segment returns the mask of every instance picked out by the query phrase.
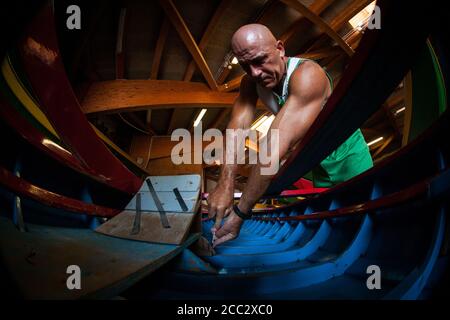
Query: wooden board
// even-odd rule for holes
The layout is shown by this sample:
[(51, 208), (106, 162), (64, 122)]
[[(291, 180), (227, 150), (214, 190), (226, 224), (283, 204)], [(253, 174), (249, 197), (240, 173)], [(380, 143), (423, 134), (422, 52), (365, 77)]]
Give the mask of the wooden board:
[[(165, 211), (170, 212), (183, 212), (182, 208), (177, 200), (173, 189), (177, 187), (190, 213), (194, 212), (198, 202), (201, 184), (201, 179), (200, 175), (178, 175), (176, 176), (151, 176), (146, 179), (150, 179), (159, 199), (160, 200)], [(158, 211), (157, 207), (150, 193), (148, 185), (144, 182), (139, 191), (141, 195), (141, 207), (142, 211)], [(136, 197), (134, 197), (124, 209), (131, 211), (136, 209)]]
[[(185, 240), (195, 216), (200, 202), (201, 179), (200, 175), (179, 175), (175, 176), (156, 176), (148, 177), (166, 214), (170, 228), (164, 228), (161, 219), (160, 214), (146, 182), (143, 183), (139, 191), (141, 202), (141, 210), (140, 231), (136, 234), (131, 234), (136, 214), (136, 196), (130, 201), (125, 210), (110, 220), (98, 227), (95, 231), (112, 236), (142, 241), (171, 244), (180, 244)], [(187, 207), (187, 212), (183, 210), (173, 190), (174, 188), (178, 189), (183, 200)]]
[[(105, 236), (87, 229), (60, 228), (27, 224), (29, 232), (21, 233), (14, 226), (10, 219), (0, 217), (0, 253), (10, 277), (17, 286), (26, 299), (66, 299), (95, 298), (104, 299), (114, 297), (169, 261), (199, 238), (199, 234), (193, 234), (180, 246), (147, 243)], [(67, 290), (66, 282), (69, 275), (66, 272), (69, 265), (78, 265), (81, 270), (81, 290)]]
[(170, 228), (164, 228), (162, 225), (159, 213), (142, 212), (141, 219), (140, 231), (137, 235), (132, 235), (131, 232), (136, 214), (134, 211), (124, 211), (96, 229), (97, 232), (116, 237), (149, 242), (172, 244), (179, 244), (183, 242), (187, 236), (191, 225), (195, 215), (169, 212), (166, 213)]

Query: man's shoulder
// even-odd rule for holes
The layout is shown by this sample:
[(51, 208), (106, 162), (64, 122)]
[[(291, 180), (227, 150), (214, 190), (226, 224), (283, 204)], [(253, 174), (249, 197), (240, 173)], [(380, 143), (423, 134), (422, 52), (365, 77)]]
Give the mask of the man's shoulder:
[(329, 86), (329, 81), (325, 71), (319, 64), (314, 61), (310, 60), (305, 60), (294, 70), (291, 76), (289, 83), (289, 91), (290, 93), (306, 95), (313, 94), (316, 92), (323, 92), (324, 87)]

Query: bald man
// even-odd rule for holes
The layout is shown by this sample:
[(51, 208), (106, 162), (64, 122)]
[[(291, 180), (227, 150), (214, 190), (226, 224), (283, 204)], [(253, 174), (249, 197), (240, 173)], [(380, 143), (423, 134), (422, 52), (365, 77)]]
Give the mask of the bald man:
[[(232, 50), (239, 63), (246, 73), (241, 82), (239, 95), (234, 104), (228, 129), (250, 129), (255, 113), (257, 100), (259, 97), (269, 110), (276, 115), (268, 134), (270, 138), (271, 129), (278, 129), (279, 141), (278, 150), (280, 158), (285, 158), (302, 139), (326, 103), (332, 91), (332, 80), (320, 65), (310, 60), (290, 57), (286, 57), (283, 43), (275, 38), (268, 28), (259, 24), (249, 24), (238, 29), (232, 37)], [(223, 164), (217, 187), (208, 196), (208, 216), (216, 219), (212, 230), (214, 247), (238, 236), (243, 220), (250, 218), (252, 208), (268, 187), (273, 175), (261, 175), (261, 168), (265, 166), (260, 163), (253, 165), (246, 187), (238, 204), (234, 205), (233, 199), (234, 191), (234, 183), (238, 164)], [(373, 166), (369, 149), (359, 129), (313, 170), (313, 182), (315, 187), (331, 187), (363, 172)], [(222, 220), (227, 218), (222, 226)]]

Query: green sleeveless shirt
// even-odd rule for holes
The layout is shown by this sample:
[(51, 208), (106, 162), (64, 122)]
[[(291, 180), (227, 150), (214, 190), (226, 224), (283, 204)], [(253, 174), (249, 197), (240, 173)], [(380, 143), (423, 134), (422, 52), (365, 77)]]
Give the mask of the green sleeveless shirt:
[[(331, 187), (337, 184), (345, 181), (367, 170), (373, 166), (373, 162), (370, 153), (369, 149), (360, 129), (357, 129), (349, 138), (327, 157), (315, 168), (312, 170), (313, 182), (315, 187)], [(273, 92), (271, 92), (277, 105), (265, 97), (261, 89), (258, 93), (261, 99), (273, 112), (277, 113), (276, 108), (280, 109), (286, 101), (288, 96), (288, 86), (291, 75), (300, 64), (309, 59), (295, 58), (289, 58), (287, 65), (287, 73), (283, 85), (283, 90), (281, 96)], [(329, 74), (325, 71), (330, 81), (331, 89), (333, 85), (332, 79)]]

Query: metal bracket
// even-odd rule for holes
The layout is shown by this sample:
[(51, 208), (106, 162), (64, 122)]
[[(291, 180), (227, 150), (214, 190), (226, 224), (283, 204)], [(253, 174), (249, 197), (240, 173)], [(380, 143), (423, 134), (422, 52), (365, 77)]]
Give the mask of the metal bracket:
[(148, 186), (152, 197), (160, 214), (161, 222), (164, 228), (170, 228), (170, 226), (164, 209), (161, 203), (153, 186), (150, 179), (148, 178), (147, 177), (146, 182)]
[(140, 232), (141, 214), (141, 195), (142, 194), (138, 193), (136, 195), (136, 215), (134, 220), (133, 227), (131, 233), (131, 235), (135, 235), (139, 233)]
[(178, 202), (179, 202), (180, 206), (184, 212), (188, 211), (188, 208), (178, 189), (179, 188), (174, 188), (173, 191)]

